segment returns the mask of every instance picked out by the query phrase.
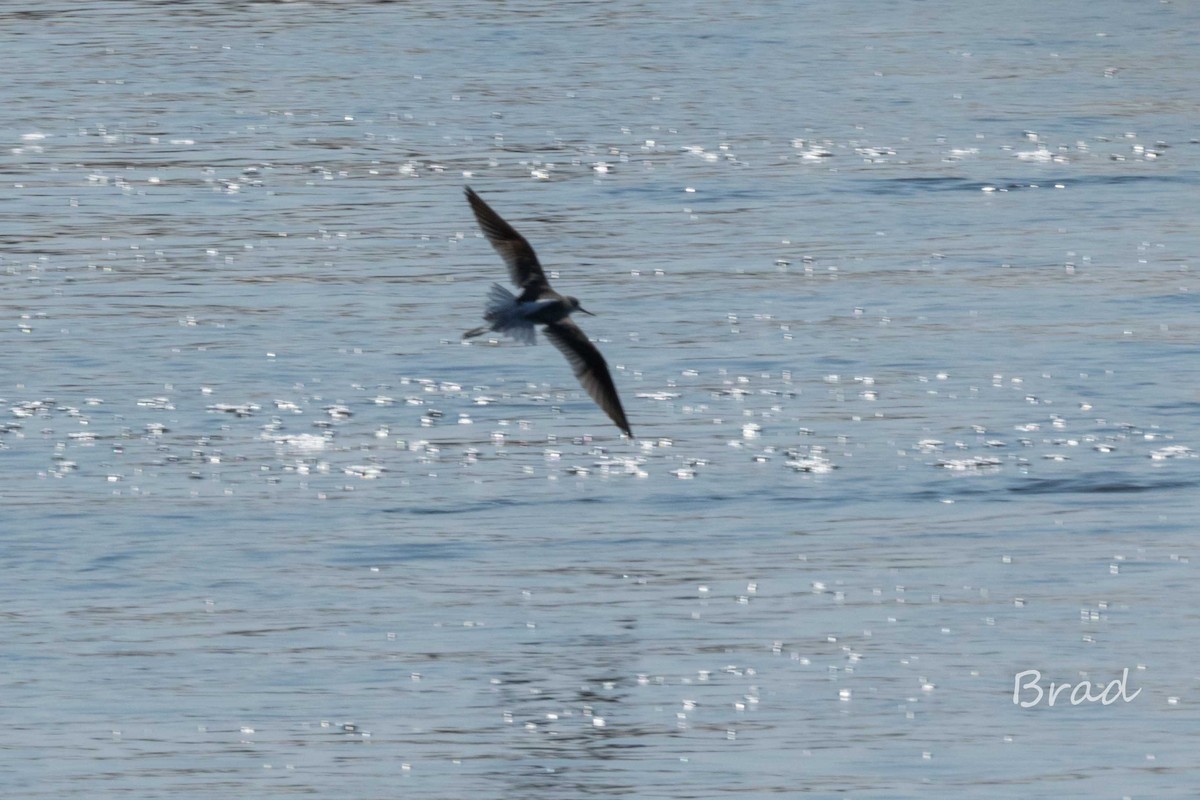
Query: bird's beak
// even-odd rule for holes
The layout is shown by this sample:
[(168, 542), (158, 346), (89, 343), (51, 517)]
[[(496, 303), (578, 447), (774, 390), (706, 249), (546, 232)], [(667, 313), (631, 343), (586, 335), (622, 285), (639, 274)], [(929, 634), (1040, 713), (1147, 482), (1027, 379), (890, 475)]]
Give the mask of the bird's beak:
[(580, 306), (577, 310), (583, 313), (591, 316), (595, 316), (595, 314), (581, 307)]

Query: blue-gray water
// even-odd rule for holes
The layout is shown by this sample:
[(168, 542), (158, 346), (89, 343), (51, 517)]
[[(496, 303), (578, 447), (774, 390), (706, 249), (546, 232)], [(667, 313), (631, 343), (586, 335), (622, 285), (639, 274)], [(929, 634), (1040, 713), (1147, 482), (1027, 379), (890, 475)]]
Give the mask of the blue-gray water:
[[(1194, 796), (1200, 696), (1196, 510), (1200, 499), (1200, 361), (1197, 350), (1200, 10), (1188, 2), (862, 3), (837, 7), (776, 2), (58, 3), (0, 6), (0, 324), (4, 341), (0, 397), (0, 787), (6, 797), (526, 797), (1168, 798)], [(582, 320), (612, 365), (638, 440), (622, 441), (552, 347), (459, 342), (504, 271), (461, 198), (469, 183), (532, 241), (559, 287), (599, 314)], [(1106, 685), (1128, 668), (1131, 703), (1015, 707), (1014, 675), (1035, 668), (1049, 681)]]

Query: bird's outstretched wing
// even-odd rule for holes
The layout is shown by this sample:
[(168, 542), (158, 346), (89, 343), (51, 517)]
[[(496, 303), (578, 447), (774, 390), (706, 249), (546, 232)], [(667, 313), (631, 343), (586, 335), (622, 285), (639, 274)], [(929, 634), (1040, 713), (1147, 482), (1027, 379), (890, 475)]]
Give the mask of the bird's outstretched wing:
[(535, 300), (553, 294), (547, 279), (534, 250), (527, 240), (510, 225), (469, 187), (465, 187), (465, 192), (482, 232), (506, 263), (512, 283), (522, 290), (522, 301)]
[(605, 360), (600, 352), (588, 339), (585, 333), (569, 318), (545, 326), (544, 332), (557, 349), (562, 352), (571, 365), (575, 375), (590, 396), (620, 429), (628, 436), (633, 436), (614, 383)]

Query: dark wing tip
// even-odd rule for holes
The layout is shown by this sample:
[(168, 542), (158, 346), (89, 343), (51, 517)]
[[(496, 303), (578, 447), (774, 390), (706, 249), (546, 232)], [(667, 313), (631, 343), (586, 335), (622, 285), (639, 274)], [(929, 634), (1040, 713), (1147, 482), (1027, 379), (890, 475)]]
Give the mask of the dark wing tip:
[(464, 190), (477, 222), (485, 237), (506, 263), (511, 282), (534, 299), (550, 290), (549, 284), (533, 249), (526, 239), (507, 222), (485, 201), (468, 186)]
[(633, 435), (617, 390), (606, 362), (599, 350), (588, 339), (585, 333), (572, 321), (564, 320), (544, 326), (544, 333), (568, 360), (575, 375), (590, 396), (620, 430), (632, 439)]
[[(627, 436), (631, 439), (635, 439), (636, 438), (632, 431), (632, 430), (628, 422), (616, 422), (618, 428)], [(623, 407), (622, 409), (622, 417), (624, 416)]]
[(636, 438), (632, 431), (631, 427), (626, 419), (623, 407), (621, 406), (619, 398), (613, 396), (616, 404), (616, 409), (606, 408), (602, 406), (602, 408), (622, 433), (631, 439)]

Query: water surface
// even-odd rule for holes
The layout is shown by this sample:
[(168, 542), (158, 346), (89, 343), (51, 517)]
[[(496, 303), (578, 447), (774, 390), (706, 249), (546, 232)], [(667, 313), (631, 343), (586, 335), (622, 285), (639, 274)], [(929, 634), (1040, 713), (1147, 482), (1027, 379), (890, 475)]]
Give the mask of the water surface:
[[(1186, 3), (1120, 4), (859, 4), (851, 15), (781, 3), (459, 3), (49, 3), (0, 11), (8, 74), (0, 117), (0, 307), (6, 340), (0, 427), (3, 686), (0, 787), (25, 797), (294, 795), (662, 798), (804, 794), (821, 797), (1190, 797), (1195, 783), (1195, 511), (1200, 483), (1195, 263), (1199, 251), (1196, 10)], [(533, 242), (557, 285), (600, 315), (582, 323), (608, 357), (638, 439), (623, 442), (552, 347), (459, 339), (504, 271), (461, 198), (469, 183)], [(1107, 684), (1129, 668), (1133, 702), (1019, 709), (1012, 702), (1014, 674), (1031, 668), (1058, 682)]]

